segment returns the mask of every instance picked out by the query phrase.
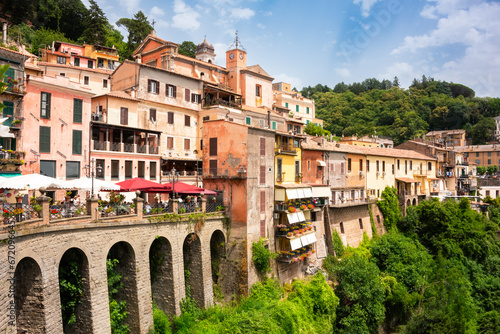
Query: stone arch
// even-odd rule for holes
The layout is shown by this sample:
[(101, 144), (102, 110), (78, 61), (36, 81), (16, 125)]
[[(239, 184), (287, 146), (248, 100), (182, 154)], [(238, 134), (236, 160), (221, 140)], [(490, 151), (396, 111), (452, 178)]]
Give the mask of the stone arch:
[[(138, 302), (137, 277), (136, 273), (137, 273), (135, 253), (133, 248), (128, 242), (121, 241), (114, 244), (110, 249), (107, 256), (107, 262), (117, 260), (113, 271), (121, 276), (121, 283), (124, 285), (113, 294), (113, 298), (119, 303), (126, 302), (126, 310), (128, 314), (123, 323), (129, 327), (130, 333), (140, 333), (140, 322)], [(108, 273), (108, 294), (110, 287), (110, 278)]]
[(406, 209), (407, 208), (411, 206), (411, 202), (409, 198), (407, 201)]
[(210, 241), (210, 252), (211, 264), (212, 280), (214, 284), (217, 284), (220, 276), (220, 265), (222, 260), (225, 256), (225, 237), (224, 233), (220, 230), (215, 230), (212, 234)]
[(413, 200), (413, 206), (416, 206), (417, 205), (417, 201), (415, 197)]
[[(62, 316), (62, 321), (64, 333), (89, 334), (93, 333), (90, 294), (90, 288), (89, 265), (88, 258), (82, 250), (78, 248), (70, 248), (65, 252), (61, 258), (58, 271), (59, 275), (59, 282), (60, 300)], [(81, 292), (75, 292), (74, 290), (66, 288), (68, 283), (79, 290)], [(76, 303), (74, 307), (70, 306), (71, 302)], [(74, 316), (74, 321), (68, 321)]]
[(44, 294), (42, 273), (39, 265), (32, 257), (25, 257), (17, 264), (15, 272), (15, 292), (14, 296), (17, 333), (46, 333)]
[(176, 304), (174, 288), (173, 262), (172, 251), (172, 247), (168, 239), (164, 237), (158, 237), (152, 243), (149, 252), (150, 272), (152, 296), (154, 301), (159, 308), (167, 314), (174, 315), (176, 310)]
[(203, 278), (203, 268), (202, 257), (201, 242), (199, 237), (196, 233), (191, 233), (186, 236), (183, 245), (183, 257), (185, 277), (186, 295), (188, 294), (188, 290), (190, 290), (191, 296), (197, 303), (199, 307), (204, 307), (205, 303), (204, 285)]

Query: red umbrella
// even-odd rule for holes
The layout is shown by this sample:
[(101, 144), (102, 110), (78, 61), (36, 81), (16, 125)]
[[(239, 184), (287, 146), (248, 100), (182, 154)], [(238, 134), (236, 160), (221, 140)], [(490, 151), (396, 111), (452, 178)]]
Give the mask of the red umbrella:
[(121, 182), (115, 183), (121, 187), (121, 192), (138, 191), (136, 190), (147, 192), (165, 192), (166, 190), (162, 184), (140, 178), (133, 178)]
[(199, 194), (203, 192), (206, 195), (218, 195), (218, 193), (217, 192), (187, 184), (182, 182), (175, 182), (175, 186), (174, 188), (172, 183), (167, 183), (162, 185), (169, 193), (174, 191), (175, 189), (175, 193), (186, 194)]

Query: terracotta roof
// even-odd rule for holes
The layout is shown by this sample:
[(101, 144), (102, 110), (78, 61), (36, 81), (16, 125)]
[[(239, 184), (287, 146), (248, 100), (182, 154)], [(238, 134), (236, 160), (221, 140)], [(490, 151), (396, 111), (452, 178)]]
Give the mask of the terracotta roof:
[(107, 93), (92, 97), (95, 98), (106, 96), (113, 97), (135, 101), (139, 101), (139, 99), (131, 97), (130, 95), (125, 92), (121, 91), (114, 91)]
[(24, 56), (30, 57), (34, 57), (35, 56), (27, 51), (23, 52), (25, 53), (19, 51), (15, 51), (8, 48), (2, 47), (0, 47), (1, 50), (3, 50), (17, 54)]
[(414, 178), (401, 177), (397, 177), (396, 180), (401, 181), (405, 183), (417, 183), (417, 180), (413, 179)]
[(39, 62), (39, 67), (46, 66), (50, 66), (64, 68), (68, 68), (77, 70), (81, 70), (91, 72), (106, 74), (108, 75), (112, 73), (112, 71), (110, 70), (97, 69), (93, 69), (85, 67), (74, 66), (70, 65), (53, 63), (47, 62)]
[(254, 73), (267, 77), (273, 79), (268, 73), (264, 71), (260, 65), (251, 65), (253, 66), (249, 66), (244, 69)]
[(275, 187), (280, 188), (290, 189), (299, 188), (308, 188), (312, 186), (310, 184), (294, 183), (284, 183), (282, 184), (276, 184)]
[(496, 151), (500, 151), (500, 145), (472, 145), (468, 146), (455, 146), (454, 149), (459, 152), (479, 152)]

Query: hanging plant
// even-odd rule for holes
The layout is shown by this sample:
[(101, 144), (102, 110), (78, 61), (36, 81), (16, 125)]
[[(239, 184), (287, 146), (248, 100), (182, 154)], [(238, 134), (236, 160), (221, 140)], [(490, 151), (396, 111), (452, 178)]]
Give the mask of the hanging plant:
[(289, 206), (288, 209), (289, 212), (294, 213), (296, 212), (296, 208), (293, 206)]
[(312, 204), (308, 204), (308, 208), (310, 209), (314, 209), (316, 207)]
[(300, 207), (300, 209), (304, 211), (305, 210), (307, 209), (307, 206), (304, 204), (303, 203)]

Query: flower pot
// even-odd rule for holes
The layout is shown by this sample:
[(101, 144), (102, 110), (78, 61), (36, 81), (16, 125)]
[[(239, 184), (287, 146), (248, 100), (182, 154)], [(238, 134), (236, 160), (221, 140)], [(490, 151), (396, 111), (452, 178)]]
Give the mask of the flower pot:
[(24, 197), (17, 197), (16, 195), (16, 203), (21, 203), (22, 202), (22, 198)]

